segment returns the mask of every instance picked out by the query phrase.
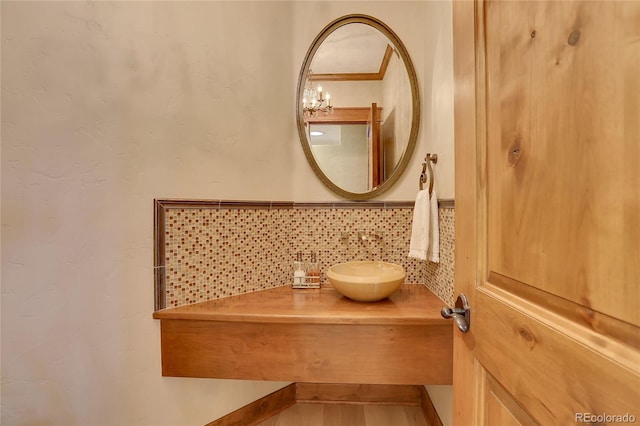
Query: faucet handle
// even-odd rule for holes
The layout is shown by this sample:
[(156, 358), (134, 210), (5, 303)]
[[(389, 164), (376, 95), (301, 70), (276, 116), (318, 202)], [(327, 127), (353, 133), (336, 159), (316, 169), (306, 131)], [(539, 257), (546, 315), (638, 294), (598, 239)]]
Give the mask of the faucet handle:
[(361, 231), (358, 231), (358, 238), (362, 241), (364, 241), (376, 239), (382, 239), (382, 236), (377, 233), (374, 231), (367, 232), (363, 230), (359, 230)]

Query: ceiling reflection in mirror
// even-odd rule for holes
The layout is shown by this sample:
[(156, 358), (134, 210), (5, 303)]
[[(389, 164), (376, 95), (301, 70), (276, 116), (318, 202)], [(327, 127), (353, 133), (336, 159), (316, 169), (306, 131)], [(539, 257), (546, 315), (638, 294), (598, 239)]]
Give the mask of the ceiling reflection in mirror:
[(365, 199), (374, 197), (390, 187), (399, 177), (409, 160), (416, 142), (419, 117), (419, 101), (415, 72), (407, 51), (394, 32), (379, 20), (365, 15), (351, 15), (334, 20), (317, 36), (308, 52), (300, 74), (297, 93), (299, 134), (305, 154), (314, 171), (327, 187), (343, 197), (351, 199)]

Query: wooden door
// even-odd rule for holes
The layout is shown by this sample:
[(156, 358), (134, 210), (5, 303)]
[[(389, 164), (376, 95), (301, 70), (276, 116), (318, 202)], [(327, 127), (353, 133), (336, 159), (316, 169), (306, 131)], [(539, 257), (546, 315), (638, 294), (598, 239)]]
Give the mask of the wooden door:
[(560, 425), (582, 423), (609, 424), (640, 419), (640, 1), (609, 1), (599, 2), (559, 1), (517, 2), (507, 1), (454, 1), (454, 48), (456, 160), (456, 293), (466, 292), (471, 304), (471, 325), (469, 333), (454, 332), (454, 424), (495, 425), (520, 424)]
[(382, 166), (381, 159), (380, 134), (380, 114), (376, 103), (372, 103), (369, 112), (367, 123), (368, 127), (367, 132), (367, 139), (369, 154), (370, 175), (371, 189), (374, 189), (383, 183), (381, 171)]

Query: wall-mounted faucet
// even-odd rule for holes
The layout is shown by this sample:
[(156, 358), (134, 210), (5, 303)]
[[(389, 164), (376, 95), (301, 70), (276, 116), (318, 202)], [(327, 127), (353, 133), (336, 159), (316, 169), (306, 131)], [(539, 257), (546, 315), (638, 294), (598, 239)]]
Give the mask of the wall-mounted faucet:
[(373, 231), (365, 232), (367, 231), (361, 230), (359, 231), (358, 232), (358, 238), (360, 241), (377, 240), (381, 240), (382, 236)]

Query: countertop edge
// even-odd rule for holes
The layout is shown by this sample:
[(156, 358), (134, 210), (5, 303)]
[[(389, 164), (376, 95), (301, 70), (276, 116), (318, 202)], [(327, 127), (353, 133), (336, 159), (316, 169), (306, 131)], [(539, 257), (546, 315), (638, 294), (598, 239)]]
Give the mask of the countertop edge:
[(444, 325), (451, 323), (443, 318), (389, 317), (391, 318), (379, 317), (356, 317), (352, 316), (336, 317), (337, 316), (330, 317), (315, 315), (289, 315), (267, 314), (219, 314), (214, 312), (210, 313), (192, 313), (164, 312), (160, 311), (153, 314), (153, 319), (166, 320), (210, 321), (236, 323), (240, 322), (251, 323), (282, 323), (289, 324), (293, 323), (302, 324), (368, 324), (372, 325), (376, 324), (397, 325)]
[[(416, 312), (415, 308), (404, 315), (400, 312), (395, 312), (391, 315), (384, 313), (377, 315), (368, 309), (364, 309), (360, 312), (350, 311), (336, 311), (330, 310), (323, 312), (319, 309), (311, 309), (307, 311), (293, 310), (289, 313), (281, 308), (272, 311), (256, 312), (238, 311), (232, 312), (222, 309), (202, 307), (202, 305), (213, 301), (160, 310), (153, 313), (153, 318), (161, 320), (210, 321), (232, 323), (311, 324), (332, 324), (355, 325), (359, 324), (376, 325), (448, 325), (452, 323), (439, 315), (439, 306), (442, 302), (429, 290), (424, 287), (427, 291), (424, 308), (430, 312), (427, 316)], [(336, 291), (330, 288), (323, 288), (323, 291)], [(280, 289), (282, 291), (281, 287), (276, 287), (265, 291)], [(408, 286), (421, 285), (419, 284), (404, 284)], [(364, 308), (374, 305), (365, 304)], [(233, 298), (244, 296), (242, 295), (232, 296)]]

